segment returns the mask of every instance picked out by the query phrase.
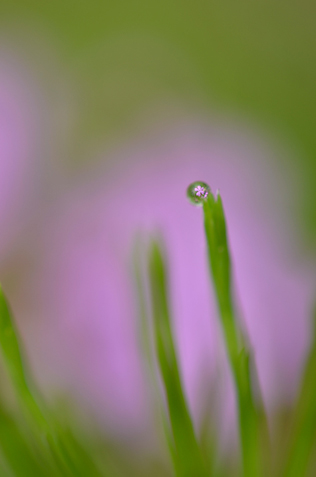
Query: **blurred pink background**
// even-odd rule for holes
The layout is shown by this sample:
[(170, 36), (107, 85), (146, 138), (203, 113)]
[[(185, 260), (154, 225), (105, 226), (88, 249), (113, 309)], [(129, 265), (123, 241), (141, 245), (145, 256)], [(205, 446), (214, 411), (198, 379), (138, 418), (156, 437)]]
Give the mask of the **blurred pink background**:
[(170, 120), (168, 108), (160, 112), (160, 120), (144, 127), (144, 133), (107, 148), (99, 144), (91, 154), (91, 161), (81, 168), (67, 169), (62, 161), (53, 161), (53, 152), (46, 153), (42, 138), (53, 136), (58, 141), (58, 129), (50, 131), (49, 114), (32, 78), (19, 62), (6, 55), (0, 55), (0, 258), (2, 284), (11, 302), (32, 368), (43, 392), (49, 400), (66, 393), (102, 426), (114, 433), (132, 435), (151, 426), (151, 393), (137, 336), (137, 305), (130, 265), (133, 240), (137, 232), (150, 233), (159, 230), (165, 239), (169, 258), (171, 300), (176, 338), (185, 386), (192, 411), (197, 423), (203, 400), (203, 389), (218, 372), (223, 373), (220, 391), (224, 397), (222, 424), (225, 433), (234, 414), (231, 389), (207, 267), (201, 210), (190, 205), (185, 196), (187, 185), (197, 179), (209, 183), (213, 191), (220, 189), (226, 212), (240, 309), (254, 350), (265, 401), (268, 407), (293, 398), (309, 341), (310, 317), (314, 287), (314, 274), (300, 247), (300, 240), (291, 211), (301, 185), (278, 167), (275, 158), (288, 153), (246, 123), (212, 115), (184, 113)]

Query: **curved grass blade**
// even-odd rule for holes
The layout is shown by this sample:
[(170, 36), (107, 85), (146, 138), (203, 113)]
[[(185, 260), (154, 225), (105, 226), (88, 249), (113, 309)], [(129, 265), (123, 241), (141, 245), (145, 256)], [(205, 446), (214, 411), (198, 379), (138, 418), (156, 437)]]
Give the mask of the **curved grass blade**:
[(0, 344), (2, 351), (10, 376), (17, 391), (19, 397), (23, 402), (40, 428), (46, 431), (48, 430), (47, 423), (41, 411), (30, 390), (25, 371), (16, 330), (13, 321), (10, 309), (1, 287), (0, 285)]
[(5, 458), (14, 475), (17, 477), (31, 477), (35, 476), (42, 477), (53, 476), (51, 469), (46, 466), (44, 461), (41, 460), (34, 452), (26, 438), (21, 432), (13, 418), (4, 410), (1, 404), (0, 411), (0, 447)]
[(55, 475), (61, 475), (66, 477), (87, 475), (81, 470), (88, 466), (91, 477), (100, 475), (87, 455), (83, 453), (82, 449), (74, 455), (72, 451), (74, 447), (75, 439), (69, 440), (69, 436), (49, 417), (45, 415), (31, 392), (29, 384), (29, 378), (25, 369), (25, 363), (22, 357), (20, 346), (10, 309), (0, 285), (0, 344), (7, 367), (20, 401), (30, 417), (30, 422), (34, 436), (36, 435), (40, 452), (45, 456), (48, 465), (55, 468)]
[[(54, 429), (54, 435), (56, 436), (56, 440), (64, 460), (73, 474), (79, 477), (101, 477), (101, 473), (91, 457), (90, 453), (87, 450), (77, 438), (70, 430), (60, 426), (59, 424), (55, 422)], [(111, 476), (107, 472), (103, 477)]]
[(315, 307), (313, 324), (314, 328), (312, 345), (307, 360), (301, 387), (294, 414), (292, 430), (290, 438), (288, 455), (284, 473), (282, 475), (289, 477), (303, 476), (307, 475), (308, 468), (316, 442), (316, 350), (316, 309)]
[(154, 351), (152, 331), (150, 324), (149, 315), (150, 317), (148, 298), (146, 291), (146, 283), (144, 269), (145, 256), (143, 252), (145, 248), (145, 244), (139, 233), (134, 240), (133, 257), (133, 274), (138, 307), (138, 326), (139, 330), (140, 346), (142, 350), (146, 365), (145, 373), (149, 376), (154, 395), (154, 401), (156, 414), (155, 419), (157, 423), (157, 427), (162, 423), (162, 428), (166, 444), (173, 462), (175, 458), (175, 453), (169, 424), (167, 420), (159, 394), (159, 384), (156, 372), (154, 358)]
[(201, 451), (198, 444), (184, 394), (180, 374), (173, 336), (171, 326), (167, 290), (168, 289), (165, 263), (160, 246), (156, 241), (153, 241), (149, 251), (149, 271), (152, 305), (155, 333), (156, 349), (159, 366), (163, 381), (166, 394), (170, 421), (174, 443), (175, 452), (174, 461), (177, 475), (183, 477), (198, 477), (207, 475)]

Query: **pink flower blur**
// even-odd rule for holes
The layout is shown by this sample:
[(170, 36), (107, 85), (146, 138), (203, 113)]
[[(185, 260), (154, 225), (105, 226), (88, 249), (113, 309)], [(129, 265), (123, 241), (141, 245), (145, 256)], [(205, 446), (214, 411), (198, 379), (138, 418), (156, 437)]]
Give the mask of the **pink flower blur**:
[(167, 244), (170, 275), (170, 294), (177, 342), (185, 386), (193, 414), (198, 415), (204, 381), (223, 365), (223, 353), (216, 311), (208, 273), (201, 211), (190, 204), (185, 197), (186, 187), (195, 180), (205, 181), (215, 190), (219, 186), (226, 211), (238, 295), (246, 325), (255, 353), (261, 384), (266, 402), (271, 403), (284, 391), (292, 397), (308, 343), (311, 279), (308, 272), (300, 269), (291, 253), (291, 244), (286, 235), (286, 214), (275, 206), (278, 202), (273, 174), (264, 161), (272, 154), (246, 138), (205, 128), (198, 133), (193, 125), (177, 131), (155, 144), (123, 149), (112, 159), (112, 166), (99, 166), (61, 195), (51, 211), (37, 242), (41, 267), (33, 277), (39, 327), (37, 334), (37, 362), (32, 360), (44, 387), (50, 383), (72, 393), (78, 401), (91, 407), (99, 420), (114, 428), (135, 429), (148, 418), (150, 412), (148, 386), (137, 338), (137, 306), (130, 267), (130, 257), (133, 240), (138, 230), (148, 234), (159, 229)]

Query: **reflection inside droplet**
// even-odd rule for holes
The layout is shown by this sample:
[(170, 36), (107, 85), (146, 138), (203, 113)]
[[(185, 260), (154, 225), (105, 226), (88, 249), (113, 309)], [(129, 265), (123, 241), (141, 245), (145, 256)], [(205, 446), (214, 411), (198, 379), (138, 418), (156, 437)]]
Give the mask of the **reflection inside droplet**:
[(200, 181), (196, 181), (196, 182), (190, 184), (187, 190), (187, 196), (191, 203), (198, 206), (202, 206), (206, 198), (207, 198), (211, 191), (210, 187), (204, 182)]

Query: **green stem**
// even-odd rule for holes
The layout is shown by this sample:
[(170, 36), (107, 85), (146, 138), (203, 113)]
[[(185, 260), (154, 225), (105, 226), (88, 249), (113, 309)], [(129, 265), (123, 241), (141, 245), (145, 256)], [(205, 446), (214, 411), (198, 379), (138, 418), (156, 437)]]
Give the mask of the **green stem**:
[(199, 445), (196, 438), (192, 421), (188, 408), (183, 389), (175, 346), (172, 332), (167, 291), (168, 289), (165, 263), (163, 257), (159, 244), (153, 241), (149, 254), (149, 273), (154, 324), (157, 356), (166, 394), (168, 408), (170, 421), (174, 443), (175, 452), (174, 459), (176, 473), (180, 477), (205, 477), (207, 474), (205, 465)]
[(209, 266), (213, 280), (226, 349), (233, 376), (236, 392), (243, 466), (243, 476), (248, 477), (260, 476), (259, 441), (259, 414), (257, 410), (253, 393), (250, 371), (251, 356), (237, 320), (233, 302), (231, 286), (231, 265), (228, 245), (224, 212), (220, 195), (215, 199), (211, 192), (203, 204), (204, 218), (204, 224), (208, 250)]
[(285, 468), (283, 475), (286, 477), (294, 477), (307, 475), (308, 468), (313, 452), (312, 452), (316, 442), (316, 382), (315, 378), (316, 362), (316, 308), (314, 311), (314, 328), (312, 345), (307, 359), (299, 395), (294, 412), (293, 426), (289, 441), (289, 446)]

